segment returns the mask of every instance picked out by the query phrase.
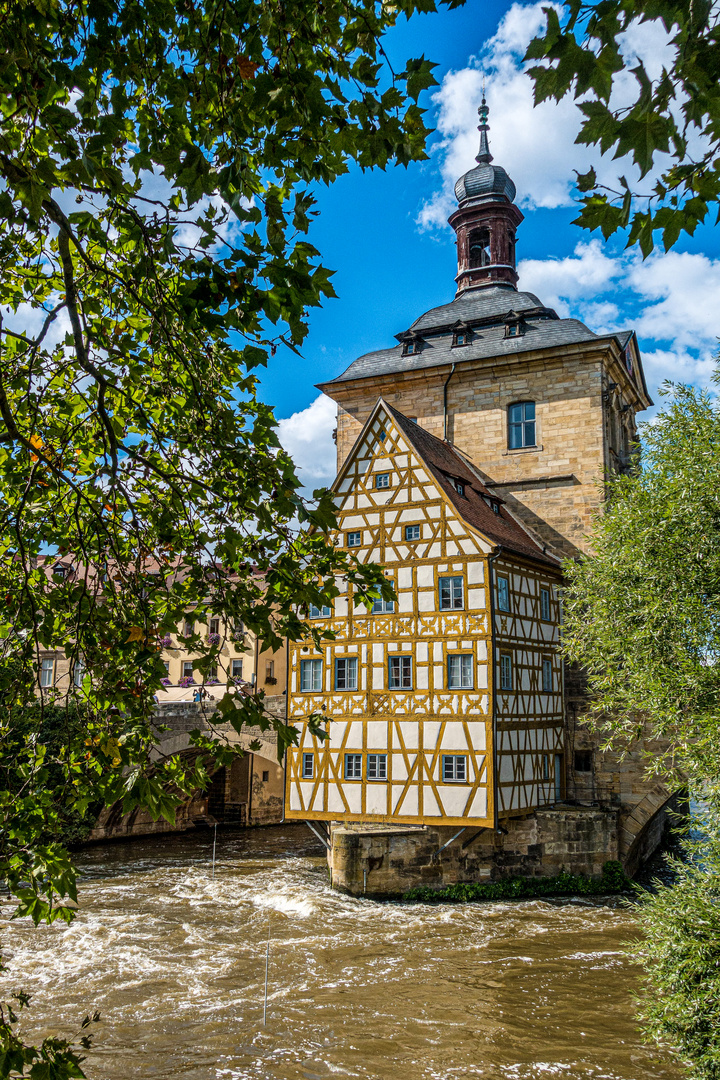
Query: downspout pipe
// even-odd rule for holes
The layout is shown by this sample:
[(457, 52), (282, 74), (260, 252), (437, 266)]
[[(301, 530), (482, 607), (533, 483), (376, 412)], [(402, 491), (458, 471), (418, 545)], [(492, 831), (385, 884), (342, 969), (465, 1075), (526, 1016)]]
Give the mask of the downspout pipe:
[(492, 773), (493, 777), (493, 814), (495, 831), (499, 832), (498, 801), (498, 789), (497, 718), (496, 656), (495, 637), (496, 633), (495, 610), (494, 562), (504, 550), (502, 545), (498, 545), (497, 550), (488, 558), (488, 585), (490, 596), (490, 609), (491, 627), (490, 640), (491, 656), (489, 662), (489, 676), (492, 681), (492, 714), (491, 719), (492, 729), (493, 751)]
[(448, 385), (454, 374), (456, 367), (456, 363), (453, 362), (448, 378), (445, 381), (443, 388), (443, 439), (447, 442), (448, 413), (447, 415), (447, 399)]

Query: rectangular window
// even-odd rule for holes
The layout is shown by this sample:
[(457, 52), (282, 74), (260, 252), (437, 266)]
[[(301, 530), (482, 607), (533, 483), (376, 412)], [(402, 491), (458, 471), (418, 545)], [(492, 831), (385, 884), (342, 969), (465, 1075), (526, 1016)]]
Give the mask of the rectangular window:
[(193, 661), (187, 661), (182, 663), (182, 674), (184, 678), (193, 678)]
[(217, 675), (218, 670), (217, 665), (213, 665), (208, 669), (207, 680), (210, 681), (217, 681), (218, 676)]
[(357, 690), (357, 658), (351, 657), (346, 658), (339, 658), (335, 660), (335, 690)]
[(543, 621), (550, 621), (551, 617), (550, 610), (550, 590), (546, 588), (540, 588), (540, 616)]
[(301, 690), (308, 692), (318, 692), (322, 690), (322, 659), (301, 660)]
[(314, 775), (314, 755), (311, 753), (303, 753), (302, 758), (302, 779), (312, 779)]
[(471, 689), (473, 686), (473, 659), (472, 655), (450, 655), (448, 658), (448, 689)]
[(373, 614), (380, 613), (394, 613), (394, 601), (386, 601), (381, 598), (379, 598), (373, 601), (372, 612)]
[(368, 754), (367, 759), (367, 780), (378, 780), (382, 781), (387, 780), (387, 754)]
[(440, 610), (461, 610), (463, 607), (463, 578), (459, 576), (457, 577), (439, 577), (439, 604)]
[(553, 679), (552, 658), (543, 658), (542, 663), (542, 688), (544, 692), (552, 692), (554, 688), (553, 685)]
[(233, 679), (243, 679), (243, 659), (233, 659), (231, 662), (231, 674)]
[(220, 621), (219, 617), (212, 617), (209, 621), (208, 627), (209, 633), (214, 634), (220, 634)]
[(345, 754), (344, 759), (344, 778), (347, 780), (358, 780), (362, 779), (362, 754)]
[(274, 679), (275, 675), (274, 670), (274, 660), (266, 660), (266, 680)]
[(543, 781), (549, 780), (549, 756), (546, 754), (542, 754), (542, 777)]
[(513, 690), (512, 659), (510, 654), (501, 654), (500, 659), (500, 690)]
[(53, 685), (54, 667), (54, 658), (46, 658), (41, 660), (40, 685), (43, 687), (50, 687)]
[(536, 445), (535, 402), (519, 402), (508, 407), (508, 445), (511, 450)]
[(357, 547), (361, 546), (362, 535), (360, 531), (353, 531), (347, 533), (347, 547)]
[(165, 660), (167, 661), (163, 661), (164, 667), (165, 669), (166, 675), (169, 675), (170, 665), (170, 661)]
[(497, 606), (499, 611), (510, 612), (510, 601), (509, 580), (505, 577), (498, 576), (497, 581)]
[(465, 782), (467, 778), (466, 756), (462, 755), (442, 755), (442, 778), (443, 782)]
[(79, 658), (75, 661), (74, 668), (74, 685), (81, 688), (85, 672), (83, 659)]
[(563, 796), (563, 756), (560, 754), (554, 754), (554, 779), (555, 797), (556, 801), (560, 801)]
[(575, 771), (586, 773), (592, 772), (592, 751), (588, 750), (576, 750), (574, 756), (574, 763)]
[(379, 473), (375, 475), (375, 489), (384, 489), (389, 488), (390, 484), (390, 473)]
[(187, 619), (184, 621), (183, 632), (183, 636), (187, 637), (191, 636), (194, 632), (194, 621)]
[(331, 616), (331, 610), (330, 606), (325, 605), (321, 608), (311, 604), (309, 610), (309, 618), (313, 619), (320, 618), (327, 618)]
[(421, 529), (420, 525), (407, 525), (405, 528), (405, 541), (415, 541), (420, 539)]
[(388, 683), (389, 689), (412, 689), (412, 662), (410, 656), (391, 656), (388, 661), (389, 669), (389, 676)]

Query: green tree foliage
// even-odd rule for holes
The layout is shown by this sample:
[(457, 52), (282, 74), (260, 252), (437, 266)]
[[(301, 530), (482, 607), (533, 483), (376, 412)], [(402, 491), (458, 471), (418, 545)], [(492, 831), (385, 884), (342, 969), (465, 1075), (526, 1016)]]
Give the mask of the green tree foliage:
[(673, 1047), (695, 1080), (716, 1080), (720, 1075), (720, 818), (715, 809), (709, 808), (698, 821), (704, 833), (703, 838), (684, 842), (684, 858), (671, 860), (675, 878), (671, 885), (656, 883), (656, 891), (647, 897), (642, 909), (643, 938), (634, 951), (646, 968), (646, 990), (640, 1001), (641, 1016), (646, 1032), (659, 1042)]
[(613, 475), (606, 480), (608, 501), (591, 534), (594, 556), (566, 566), (568, 585), (564, 598), (564, 642), (567, 655), (586, 669), (593, 698), (592, 710), (602, 729), (615, 741), (630, 742), (645, 730), (665, 744), (654, 748), (648, 765), (660, 774), (676, 768), (702, 781), (720, 773), (720, 495), (716, 479), (720, 474), (720, 410), (708, 394), (690, 387), (676, 386), (667, 405), (650, 424), (644, 425), (642, 469), (633, 475)]
[(720, 734), (720, 411), (711, 395), (683, 385), (663, 389), (670, 400), (653, 422), (643, 427), (643, 468), (635, 474), (607, 478), (608, 502), (592, 533), (594, 556), (567, 566), (568, 587), (564, 596), (564, 646), (568, 657), (586, 668), (591, 695), (591, 715), (608, 745), (625, 746), (642, 734), (649, 740), (648, 769), (660, 774), (688, 778), (694, 791), (705, 800), (697, 821), (703, 839), (682, 841), (685, 859), (673, 861), (676, 880), (646, 897), (639, 910), (644, 937), (634, 951), (647, 970), (647, 990), (640, 1005), (646, 1033), (675, 1050), (697, 1080), (716, 1080), (720, 1075)]
[[(151, 760), (153, 697), (164, 674), (157, 641), (188, 617), (203, 623), (211, 613), (244, 624), (270, 646), (309, 632), (303, 617), (310, 604), (332, 603), (341, 576), (360, 599), (392, 594), (379, 568), (363, 566), (330, 542), (336, 518), (327, 492), (304, 501), (292, 462), (279, 446), (272, 410), (257, 399), (255, 371), (281, 348), (299, 352), (307, 332), (307, 312), (335, 293), (308, 234), (315, 214), (313, 188), (332, 182), (353, 163), (365, 168), (422, 160), (427, 134), (417, 96), (434, 82), (431, 63), (420, 57), (393, 71), (383, 51), (382, 34), (400, 18), (434, 7), (433, 1), (301, 0), (0, 0), (0, 760), (4, 768), (11, 747), (13, 780), (0, 799), (0, 876), (19, 900), (18, 912), (36, 919), (71, 918), (76, 880), (59, 825), (98, 802), (144, 807), (171, 820), (179, 798), (207, 780), (207, 757), (230, 753), (199, 737), (197, 764)], [(61, 700), (36, 699), (41, 654), (58, 649), (86, 672)], [(237, 690), (219, 702), (224, 721), (277, 726), (281, 751), (296, 734), (264, 713), (262, 694), (248, 697)], [(196, 632), (184, 644), (202, 657), (196, 666), (207, 677), (221, 646)], [(67, 710), (61, 737), (48, 738), (47, 705)], [(42, 560), (49, 551), (72, 567), (63, 577)]]
[[(639, 243), (644, 256), (652, 251), (658, 231), (667, 251), (683, 232), (691, 234), (720, 200), (720, 41), (716, 6), (706, 0), (565, 0), (561, 14), (554, 8), (546, 8), (547, 22), (544, 35), (531, 41), (525, 59), (542, 62), (529, 70), (535, 82), (535, 102), (574, 95), (583, 117), (577, 139), (580, 144), (598, 145), (603, 153), (613, 151), (615, 157), (630, 155), (643, 180), (657, 164), (659, 155), (670, 155), (669, 165), (663, 160), (660, 178), (635, 191), (622, 176), (615, 191), (599, 186), (594, 169), (578, 177), (582, 208), (577, 223), (590, 230), (600, 228), (605, 238), (622, 229), (629, 228), (629, 244)], [(638, 86), (633, 100), (619, 104), (610, 97), (626, 67), (622, 52), (632, 48), (630, 37), (639, 23), (658, 23), (669, 36), (668, 60), (659, 78), (652, 80), (640, 59), (631, 70)]]

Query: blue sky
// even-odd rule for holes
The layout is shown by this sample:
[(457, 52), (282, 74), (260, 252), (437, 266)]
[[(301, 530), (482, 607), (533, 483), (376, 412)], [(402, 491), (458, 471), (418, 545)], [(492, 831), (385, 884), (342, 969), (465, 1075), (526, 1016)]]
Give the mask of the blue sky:
[[(630, 163), (601, 159), (595, 150), (573, 146), (580, 116), (571, 100), (532, 108), (532, 85), (521, 66), (527, 41), (543, 26), (542, 3), (471, 2), (463, 9), (423, 16), (398, 25), (384, 44), (395, 69), (402, 69), (404, 57), (424, 54), (438, 63), (435, 73), (440, 85), (425, 96), (429, 125), (437, 129), (431, 140), (431, 160), (409, 167), (366, 173), (354, 169), (330, 188), (316, 191), (320, 215), (309, 237), (335, 272), (334, 284), (339, 297), (312, 314), (303, 358), (279, 353), (261, 378), (262, 396), (282, 419), (281, 436), (311, 485), (330, 481), (334, 475), (333, 404), (319, 396), (313, 385), (340, 373), (359, 354), (386, 346), (423, 311), (453, 298), (455, 268), (454, 235), (445, 222), (454, 204), (451, 191), (455, 179), (474, 164), (482, 73), (486, 73), (492, 154), (514, 180), (525, 219), (518, 232), (519, 287), (537, 293), (542, 301), (602, 332), (633, 326), (638, 330), (651, 395), (667, 377), (707, 385), (720, 331), (720, 236), (710, 224), (665, 256), (657, 252), (645, 263), (616, 239), (607, 243), (571, 224), (578, 211), (573, 202), (574, 169), (585, 170), (593, 163), (601, 179), (611, 184), (620, 173), (632, 176)], [(627, 38), (628, 60), (641, 55), (652, 74), (661, 68), (667, 43), (660, 26), (637, 27)], [(618, 100), (633, 90), (628, 75), (618, 88)]]

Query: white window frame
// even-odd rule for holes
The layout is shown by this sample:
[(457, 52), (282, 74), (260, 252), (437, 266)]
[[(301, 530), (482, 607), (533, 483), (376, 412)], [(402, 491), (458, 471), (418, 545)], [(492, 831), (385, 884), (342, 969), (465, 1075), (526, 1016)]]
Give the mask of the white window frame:
[(360, 547), (362, 544), (362, 531), (349, 531), (346, 535), (346, 540), (348, 548), (353, 547)]
[(85, 665), (82, 658), (78, 657), (75, 661), (73, 668), (73, 683), (76, 688), (80, 688), (85, 674)]
[[(537, 418), (535, 401), (520, 401), (510, 403), (507, 408), (508, 442), (508, 449), (513, 450), (535, 447), (537, 443)], [(531, 407), (532, 416), (528, 416), (528, 407)], [(513, 413), (513, 410), (520, 410), (520, 413)], [(512, 419), (516, 414), (520, 419)]]
[(386, 601), (381, 597), (374, 600), (371, 611), (372, 614), (394, 613), (394, 601)]
[(211, 616), (208, 621), (208, 632), (219, 635), (220, 631), (220, 618), (215, 616)]
[(345, 753), (344, 758), (344, 765), (343, 776), (345, 780), (362, 780), (362, 754), (356, 753)]
[[(312, 693), (321, 692), (323, 688), (322, 683), (322, 659), (315, 658), (301, 659), (300, 672), (300, 691), (306, 693)], [(311, 672), (308, 681), (305, 677), (306, 672)], [(309, 685), (305, 685), (307, 681)]]
[(40, 671), (40, 686), (43, 688), (49, 688), (54, 685), (55, 673), (55, 659), (52, 657), (41, 658)]
[[(450, 610), (464, 610), (464, 580), (462, 575), (443, 575), (438, 578), (438, 596), (439, 610), (443, 611)], [(444, 603), (443, 596), (443, 591), (446, 587), (448, 594), (448, 603)], [(459, 583), (459, 596), (455, 594), (458, 593), (457, 583)], [(445, 587), (444, 583), (451, 583)], [(459, 599), (459, 603), (455, 602)]]
[(332, 611), (331, 607), (327, 605), (323, 605), (322, 608), (310, 603), (309, 610), (309, 618), (312, 619), (327, 618), (331, 617)]
[[(357, 657), (335, 657), (335, 691), (348, 692), (357, 691), (358, 687), (358, 662)], [(344, 687), (339, 685), (341, 665), (343, 665), (344, 676), (343, 680), (345, 683)]]
[(375, 474), (374, 488), (379, 490), (390, 489), (390, 473), (387, 472)]
[(444, 783), (467, 783), (468, 778), (467, 755), (443, 754), (441, 764), (441, 781)]
[(509, 577), (502, 575), (497, 575), (497, 607), (498, 611), (509, 613), (511, 609), (510, 600), (510, 586)]
[(195, 624), (193, 620), (185, 619), (183, 625), (183, 636), (188, 637), (192, 635), (194, 631)]
[[(231, 661), (231, 677), (234, 679), (238, 678), (241, 679), (243, 678), (243, 660), (241, 659), (233, 658)], [(236, 666), (239, 667), (239, 671), (236, 671)]]
[[(474, 683), (473, 675), (474, 659), (472, 654), (450, 653), (447, 658), (447, 688), (453, 690), (473, 689)], [(456, 671), (452, 672), (455, 666)]]
[[(412, 657), (405, 654), (395, 654), (388, 657), (388, 690), (413, 690), (412, 669)], [(393, 665), (397, 669), (395, 674), (393, 674)]]
[(421, 539), (421, 526), (417, 523), (412, 525), (405, 525), (404, 534), (405, 541), (415, 541)]
[(367, 757), (366, 774), (367, 781), (387, 781), (387, 754), (383, 753), (368, 753)]
[(499, 689), (505, 691), (513, 691), (513, 661), (512, 654), (508, 653), (500, 653)]
[(303, 752), (302, 756), (301, 779), (314, 779), (314, 754)]
[(193, 661), (182, 661), (182, 678), (194, 678), (194, 668)]
[(551, 621), (551, 615), (550, 592), (549, 588), (541, 587), (540, 590), (540, 619), (547, 622)]
[(552, 659), (549, 657), (542, 657), (542, 688), (543, 692), (550, 693), (554, 691), (554, 679)]

